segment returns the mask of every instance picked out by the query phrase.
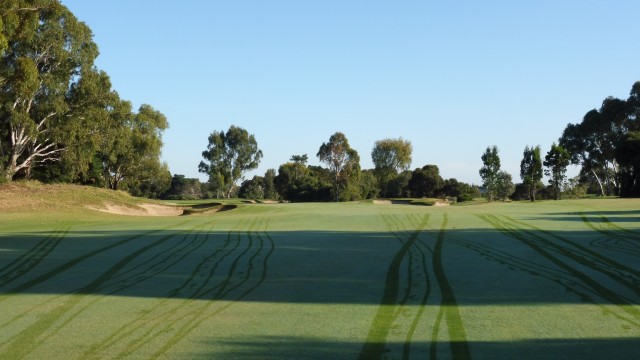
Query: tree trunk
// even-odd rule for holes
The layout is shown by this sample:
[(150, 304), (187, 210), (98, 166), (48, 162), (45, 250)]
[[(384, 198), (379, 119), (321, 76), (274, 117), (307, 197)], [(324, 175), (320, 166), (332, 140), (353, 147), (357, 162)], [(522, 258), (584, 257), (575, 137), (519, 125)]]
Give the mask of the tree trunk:
[(593, 174), (597, 181), (599, 185), (601, 191), (601, 195), (604, 197), (605, 195), (605, 191), (602, 183), (595, 171), (594, 169), (591, 169), (592, 174)]

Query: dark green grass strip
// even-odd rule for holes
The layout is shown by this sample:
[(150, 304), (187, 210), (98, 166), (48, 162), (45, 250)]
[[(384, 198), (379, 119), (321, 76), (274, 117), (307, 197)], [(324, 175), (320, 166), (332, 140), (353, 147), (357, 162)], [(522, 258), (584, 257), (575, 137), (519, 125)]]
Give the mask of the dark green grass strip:
[[(128, 243), (142, 237), (148, 236), (155, 233), (161, 232), (172, 227), (176, 227), (185, 223), (184, 221), (183, 223), (169, 226), (163, 229), (155, 230), (150, 231), (132, 236), (103, 247), (97, 249), (71, 260), (40, 276), (34, 279), (24, 283), (8, 291), (8, 293), (13, 294), (21, 293), (58, 275), (84, 261), (92, 257), (117, 247)], [(0, 303), (8, 298), (7, 297), (0, 298)]]
[[(149, 324), (158, 318), (148, 314), (153, 314), (156, 310), (160, 309), (170, 300), (183, 295), (187, 300), (182, 301), (178, 308), (173, 308), (163, 311), (163, 318), (169, 319), (169, 315), (174, 313), (191, 299), (197, 298), (198, 290), (189, 294), (184, 293), (187, 289), (192, 289), (206, 271), (209, 265), (211, 269), (200, 287), (200, 289), (208, 283), (215, 272), (220, 263), (239, 246), (239, 242), (235, 242), (235, 246), (229, 247), (233, 239), (231, 230), (225, 238), (224, 242), (220, 245), (209, 255), (203, 258), (195, 267), (188, 278), (180, 285), (169, 291), (167, 297), (159, 301), (152, 307), (144, 311), (144, 314), (134, 318), (114, 331), (111, 335), (99, 343), (95, 344), (85, 351), (81, 358), (92, 356), (98, 358), (102, 358), (98, 354), (119, 342), (129, 339), (133, 341), (139, 338), (134, 338), (135, 332), (145, 327), (149, 327), (149, 332), (154, 329)], [(242, 222), (238, 222), (232, 230), (242, 225)], [(208, 241), (211, 234), (207, 232), (206, 239)], [(213, 266), (210, 264), (218, 258)], [(147, 332), (143, 336), (148, 336)]]
[[(249, 286), (241, 293), (227, 304), (223, 306), (211, 313), (205, 315), (205, 311), (215, 303), (215, 301), (211, 301), (205, 304), (203, 308), (199, 309), (194, 317), (195, 320), (188, 323), (168, 340), (163, 346), (150, 357), (155, 359), (166, 357), (166, 353), (189, 334), (204, 322), (210, 319), (243, 299), (258, 288), (266, 279), (268, 268), (268, 261), (275, 249), (275, 243), (271, 237), (267, 232), (267, 227), (269, 222), (268, 220), (262, 233), (255, 233), (259, 240), (260, 247), (256, 253), (249, 259), (248, 270), (253, 268), (253, 262), (257, 254), (263, 251), (265, 237), (269, 242), (269, 249), (266, 255), (262, 259), (262, 270), (260, 276), (254, 284)], [(239, 283), (224, 292), (220, 292), (214, 296), (213, 300), (221, 300), (233, 291), (238, 289), (243, 285), (248, 282), (251, 277), (251, 273), (247, 270), (248, 274)]]
[[(138, 285), (146, 280), (162, 273), (179, 263), (203, 245), (206, 239), (199, 241), (200, 230), (194, 230), (185, 234), (179, 244), (179, 246), (171, 246), (166, 250), (160, 252), (138, 266), (133, 266), (127, 271), (118, 272), (118, 275), (126, 274), (130, 274), (128, 277), (122, 278), (115, 276), (99, 288), (94, 291), (104, 295), (96, 296), (92, 300), (85, 304), (74, 308), (73, 313), (67, 316), (65, 320), (54, 329), (47, 332), (47, 335), (40, 338), (39, 343), (44, 343), (72, 322), (83, 312), (99, 301), (106, 297), (117, 293)], [(159, 254), (165, 255), (159, 258)], [(155, 260), (151, 264), (149, 260)], [(148, 265), (144, 268), (142, 265)], [(189, 242), (188, 238), (192, 238)]]
[(468, 342), (456, 299), (452, 288), (445, 274), (442, 262), (442, 256), (446, 227), (448, 223), (448, 215), (444, 214), (443, 222), (439, 231), (433, 253), (433, 270), (442, 294), (441, 301), (441, 311), (444, 311), (444, 317), (446, 322), (449, 335), (449, 342), (451, 353), (453, 359), (470, 359), (471, 355)]
[(40, 241), (28, 251), (18, 258), (0, 269), (0, 287), (3, 287), (23, 276), (34, 268), (54, 250), (57, 246), (66, 236), (71, 226), (64, 226), (53, 231), (51, 235)]
[(407, 333), (403, 346), (403, 360), (407, 360), (410, 358), (411, 346), (412, 340), (418, 325), (423, 315), (427, 303), (430, 295), (431, 287), (427, 265), (426, 256), (424, 251), (420, 249), (420, 256), (421, 264), (423, 272), (425, 287), (421, 301), (416, 315), (415, 315)]
[(380, 359), (386, 353), (386, 341), (387, 337), (396, 315), (395, 307), (397, 302), (399, 289), (400, 277), (400, 267), (404, 258), (414, 244), (422, 230), (428, 221), (428, 216), (424, 216), (421, 227), (417, 229), (403, 245), (395, 255), (388, 268), (381, 303), (375, 316), (368, 334), (366, 342), (360, 352), (359, 359)]
[[(537, 240), (542, 246), (555, 251), (595, 271), (599, 272), (631, 290), (640, 297), (640, 272), (616, 261), (600, 254), (586, 247), (555, 234), (549, 231), (540, 229), (532, 225), (503, 216), (507, 220), (506, 224), (510, 223), (518, 225), (513, 227), (517, 228), (520, 227), (520, 232), (528, 235), (530, 239)], [(562, 243), (573, 247), (573, 250), (540, 236), (538, 232), (558, 240)], [(527, 226), (537, 231), (537, 233), (528, 230), (523, 229), (522, 226)]]
[[(37, 348), (39, 338), (50, 328), (83, 299), (85, 297), (76, 295), (69, 298), (62, 304), (14, 336), (9, 340), (9, 344), (3, 352), (10, 358), (23, 358)], [(121, 269), (142, 254), (174, 237), (174, 232), (158, 239), (130, 254), (118, 262), (90, 283), (80, 288), (77, 293), (92, 293), (95, 291)], [(116, 244), (122, 243), (126, 240), (130, 241), (130, 239), (126, 239)]]
[(510, 229), (501, 221), (496, 216), (488, 215), (479, 215), (479, 217), (487, 222), (506, 235), (520, 241), (542, 256), (586, 285), (596, 294), (600, 297), (619, 307), (619, 309), (636, 319), (640, 319), (640, 312), (633, 307), (635, 303), (611, 290), (594, 280), (581, 271), (571, 266), (545, 249), (543, 245), (537, 243), (532, 239), (527, 236), (531, 233)]
[[(592, 241), (590, 245), (602, 248), (640, 257), (640, 234), (628, 229), (623, 228), (613, 223), (607, 218), (603, 216), (600, 216), (601, 226), (598, 226), (585, 215), (581, 214), (582, 221), (586, 226), (599, 233), (605, 236), (605, 240)], [(603, 224), (607, 228), (602, 228)]]

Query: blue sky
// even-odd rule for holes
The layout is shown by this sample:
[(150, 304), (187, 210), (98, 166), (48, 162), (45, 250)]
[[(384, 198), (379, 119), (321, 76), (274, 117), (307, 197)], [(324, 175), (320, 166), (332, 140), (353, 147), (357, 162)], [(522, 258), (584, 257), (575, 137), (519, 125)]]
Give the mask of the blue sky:
[(173, 173), (206, 179), (196, 171), (209, 134), (237, 124), (254, 134), (265, 157), (255, 175), (286, 162), (292, 154), (308, 154), (312, 164), (317, 164), (317, 149), (336, 131), (343, 132), (360, 155), (362, 168), (372, 168), (370, 153), (375, 140), (401, 136), (414, 144), (412, 168), (436, 163), (443, 177), (479, 184), (480, 157), (488, 145), (498, 145), (503, 167), (519, 182), (519, 165), (525, 145), (541, 145), (544, 154), (569, 122), (579, 122), (588, 110), (599, 107), (605, 96), (627, 97), (633, 83), (640, 80), (640, 39), (637, 26), (640, 2), (636, 0), (474, 1), (326, 1), (100, 0), (62, 0), (63, 4), (92, 29), (101, 53), (95, 65), (110, 75), (114, 89), (136, 106), (147, 102), (167, 116), (171, 127), (165, 132), (163, 156)]

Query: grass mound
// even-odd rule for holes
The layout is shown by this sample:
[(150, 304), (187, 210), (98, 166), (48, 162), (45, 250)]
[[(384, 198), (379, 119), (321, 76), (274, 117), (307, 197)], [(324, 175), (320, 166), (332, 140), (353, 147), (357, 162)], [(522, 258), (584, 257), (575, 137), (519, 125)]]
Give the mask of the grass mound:
[(134, 207), (144, 202), (149, 203), (149, 200), (136, 198), (123, 191), (116, 191), (100, 188), (68, 184), (55, 184), (49, 185), (34, 181), (20, 181), (0, 184), (0, 213), (42, 211), (86, 211), (86, 206), (101, 206), (106, 203), (122, 206)]

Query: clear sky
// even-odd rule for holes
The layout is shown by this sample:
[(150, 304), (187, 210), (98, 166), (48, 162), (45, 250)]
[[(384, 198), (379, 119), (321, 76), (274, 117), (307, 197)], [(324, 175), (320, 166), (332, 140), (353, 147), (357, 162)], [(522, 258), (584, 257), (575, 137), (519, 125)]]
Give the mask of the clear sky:
[(317, 149), (336, 131), (343, 132), (360, 155), (362, 168), (372, 168), (370, 153), (375, 140), (399, 136), (413, 142), (413, 168), (436, 163), (443, 177), (479, 184), (480, 157), (488, 145), (498, 145), (504, 169), (512, 174), (515, 182), (519, 181), (519, 165), (525, 145), (541, 145), (544, 155), (568, 123), (579, 122), (587, 111), (598, 107), (606, 96), (626, 98), (634, 82), (640, 80), (640, 37), (638, 33), (639, 0), (434, 1), (320, 0), (225, 0), (61, 0), (65, 5), (92, 29), (101, 53), (95, 65), (110, 75), (114, 89), (137, 107), (146, 102), (167, 116), (171, 127), (165, 132), (163, 156), (173, 173), (206, 179), (196, 171), (209, 134), (237, 124), (254, 134), (264, 155), (257, 174), (286, 163), (292, 154), (309, 154), (310, 164), (318, 164)]

